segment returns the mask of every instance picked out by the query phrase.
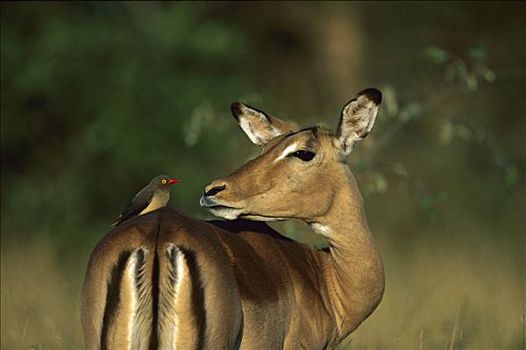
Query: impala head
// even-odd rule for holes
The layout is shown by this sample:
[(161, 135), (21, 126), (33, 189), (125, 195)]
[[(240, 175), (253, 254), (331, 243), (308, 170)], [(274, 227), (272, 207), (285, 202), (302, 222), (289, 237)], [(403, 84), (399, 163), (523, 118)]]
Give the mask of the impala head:
[(343, 108), (336, 133), (332, 133), (319, 127), (298, 130), (288, 123), (265, 113), (237, 102), (232, 104), (232, 113), (240, 126), (252, 142), (263, 147), (262, 155), (248, 162), (229, 176), (215, 180), (205, 188), (205, 192), (200, 202), (216, 216), (226, 219), (244, 218), (268, 221), (294, 218), (313, 223), (318, 218), (323, 216), (333, 207), (335, 198), (342, 187), (349, 186), (349, 170), (345, 160), (352, 150), (356, 142), (367, 136), (373, 126), (381, 99), (380, 91), (370, 88), (362, 91)]

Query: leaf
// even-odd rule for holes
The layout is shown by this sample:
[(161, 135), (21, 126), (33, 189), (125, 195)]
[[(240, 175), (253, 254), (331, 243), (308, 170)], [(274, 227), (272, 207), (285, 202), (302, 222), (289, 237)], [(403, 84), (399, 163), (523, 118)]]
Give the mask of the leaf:
[(491, 82), (495, 81), (496, 77), (495, 73), (489, 69), (485, 67), (484, 68), (482, 72), (482, 76), (486, 81)]
[(516, 185), (520, 177), (520, 174), (518, 169), (517, 166), (513, 165), (507, 165), (505, 169), (505, 182), (507, 187), (512, 187)]
[(483, 127), (479, 127), (475, 132), (475, 137), (478, 142), (483, 142), (486, 138), (487, 136), (487, 132)]
[(211, 106), (207, 101), (195, 107), (190, 118), (184, 127), (185, 141), (186, 146), (192, 146), (196, 145), (200, 137), (202, 132), (215, 119), (214, 111)]
[(419, 103), (413, 102), (408, 104), (400, 111), (399, 118), (402, 122), (406, 122), (412, 119), (415, 119), (420, 116), (421, 113), (423, 108), (421, 104)]
[(386, 178), (382, 175), (378, 173), (375, 179), (375, 189), (377, 193), (383, 193), (387, 191), (388, 185)]
[(479, 63), (485, 59), (486, 57), (486, 49), (483, 45), (478, 45), (468, 48), (467, 52), (469, 56), (474, 62)]
[(452, 64), (448, 64), (445, 69), (444, 76), (444, 80), (446, 83), (450, 83), (453, 82), (457, 74), (457, 71), (454, 65)]
[(426, 195), (420, 199), (419, 204), (422, 209), (430, 209), (433, 205), (434, 201), (432, 196)]
[(388, 185), (386, 178), (381, 174), (377, 173), (373, 173), (372, 175), (371, 173), (371, 179), (366, 188), (366, 193), (370, 194), (379, 193), (383, 193), (387, 191)]
[(439, 142), (443, 145), (445, 146), (450, 144), (454, 134), (453, 130), (453, 126), (450, 120), (448, 118), (444, 124), (441, 129), (439, 135)]
[(465, 81), (467, 86), (470, 91), (474, 91), (476, 90), (478, 86), (478, 82), (476, 77), (475, 75), (471, 73), (467, 73), (465, 76)]
[(399, 176), (407, 178), (409, 175), (409, 174), (406, 168), (403, 164), (398, 162), (398, 163), (393, 164), (392, 170), (394, 174), (398, 175)]
[(432, 62), (436, 64), (441, 64), (445, 63), (448, 59), (449, 57), (448, 53), (444, 50), (438, 47), (432, 46), (430, 46), (425, 49), (425, 56)]
[(473, 134), (471, 130), (466, 126), (462, 124), (456, 124), (455, 127), (455, 134), (462, 140), (466, 142), (470, 142), (472, 140)]
[(394, 88), (390, 86), (386, 86), (383, 90), (383, 96), (384, 104), (387, 115), (392, 116), (396, 115), (398, 113), (399, 109), (398, 101), (397, 101), (395, 89)]
[(440, 202), (444, 202), (448, 200), (448, 193), (443, 191), (441, 192), (437, 195), (437, 202), (442, 203)]

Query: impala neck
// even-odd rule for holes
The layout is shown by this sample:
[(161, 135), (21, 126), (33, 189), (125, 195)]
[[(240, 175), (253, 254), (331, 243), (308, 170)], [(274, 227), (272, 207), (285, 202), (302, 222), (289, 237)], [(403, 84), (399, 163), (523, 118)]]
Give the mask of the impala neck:
[(383, 265), (368, 226), (363, 206), (363, 201), (354, 178), (346, 166), (346, 184), (342, 184), (335, 196), (334, 202), (328, 213), (311, 224), (312, 228), (318, 233), (326, 237), (330, 245), (329, 255), (325, 258), (328, 266), (325, 270), (330, 301), (333, 307), (340, 337), (344, 337), (356, 328), (376, 307), (380, 301), (384, 290), (384, 276)]

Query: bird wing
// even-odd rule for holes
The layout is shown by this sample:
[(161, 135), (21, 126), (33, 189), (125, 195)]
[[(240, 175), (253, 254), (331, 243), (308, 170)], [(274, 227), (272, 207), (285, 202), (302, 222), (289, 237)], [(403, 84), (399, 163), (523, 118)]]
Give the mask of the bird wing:
[(153, 197), (153, 193), (148, 194), (150, 195), (145, 195), (142, 190), (133, 198), (133, 199), (123, 210), (120, 215), (112, 224), (113, 228), (114, 227), (134, 216), (138, 215), (141, 212), (151, 203)]

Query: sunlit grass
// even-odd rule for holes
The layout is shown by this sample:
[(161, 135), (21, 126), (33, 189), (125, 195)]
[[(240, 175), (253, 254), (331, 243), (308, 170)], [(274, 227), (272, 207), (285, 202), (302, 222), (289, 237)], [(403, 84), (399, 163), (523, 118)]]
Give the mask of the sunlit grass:
[[(449, 245), (426, 241), (411, 250), (401, 253), (389, 249), (390, 244), (379, 241), (386, 268), (386, 292), (379, 308), (340, 348), (347, 349), (524, 349), (524, 285), (523, 267), (505, 250), (465, 244)], [(1, 283), (1, 345), (2, 349), (82, 349), (83, 345), (79, 317), (79, 293), (84, 271), (85, 255), (78, 256), (77, 261), (67, 262), (61, 261), (53, 248), (42, 241), (17, 245), (7, 244), (2, 245)]]
[(351, 336), (350, 349), (524, 349), (524, 270), (523, 261), (518, 261), (509, 251), (496, 246), (488, 247), (482, 242), (448, 244), (433, 242), (429, 240), (415, 246), (412, 251), (399, 254), (389, 251), (383, 252), (386, 269), (386, 289), (382, 303), (376, 312)]
[[(66, 262), (60, 261), (52, 247), (42, 242), (35, 242), (30, 244), (2, 244), (1, 254), (1, 349), (83, 349), (83, 343), (81, 333), (79, 311), (79, 298), (80, 286), (84, 272), (84, 266), (66, 266)], [(68, 270), (78, 271), (74, 273), (67, 273)]]

